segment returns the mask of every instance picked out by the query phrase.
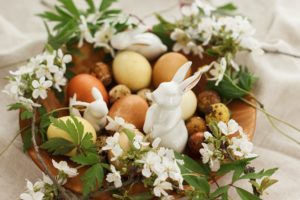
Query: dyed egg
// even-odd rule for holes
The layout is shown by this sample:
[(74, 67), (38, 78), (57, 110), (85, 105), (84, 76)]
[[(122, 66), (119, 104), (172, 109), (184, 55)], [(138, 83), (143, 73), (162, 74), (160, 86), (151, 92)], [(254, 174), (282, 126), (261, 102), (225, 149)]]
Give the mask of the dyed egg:
[(228, 108), (225, 104), (221, 103), (211, 104), (211, 110), (209, 114), (205, 117), (207, 124), (212, 123), (210, 122), (215, 121), (217, 122), (222, 121), (226, 123), (229, 121), (230, 117), (230, 112)]
[(220, 103), (221, 101), (221, 99), (219, 95), (215, 91), (209, 90), (207, 90), (200, 93), (199, 92), (198, 99), (198, 110), (204, 113), (209, 113), (211, 109), (211, 105), (216, 103)]
[[(158, 59), (154, 66), (153, 71), (153, 86), (158, 87), (160, 83), (164, 82), (171, 81), (173, 77), (177, 71), (184, 63), (188, 62), (188, 60), (186, 57), (179, 53), (174, 52), (170, 52), (163, 55)], [(192, 72), (190, 68), (186, 76), (186, 77), (190, 76)]]
[(197, 116), (190, 118), (186, 123), (186, 125), (188, 132), (190, 136), (198, 132), (205, 132), (207, 130), (205, 120), (198, 116)]
[(106, 90), (104, 86), (100, 80), (89, 74), (81, 74), (74, 76), (69, 82), (67, 88), (67, 94), (69, 98), (74, 96), (75, 93), (77, 96), (77, 100), (87, 102), (92, 102), (96, 99), (92, 96), (92, 88), (94, 87), (98, 88), (102, 95), (106, 103), (108, 103), (108, 95)]
[(189, 91), (183, 94), (182, 98), (181, 103), (182, 118), (185, 120), (190, 119), (188, 118), (192, 117), (195, 112), (197, 108), (197, 98), (193, 91)]
[(188, 142), (188, 146), (191, 154), (195, 155), (199, 155), (199, 151), (202, 147), (202, 143), (203, 143), (205, 139), (204, 137), (204, 133), (203, 132), (199, 132), (194, 134), (189, 138)]
[(145, 88), (146, 89), (139, 90), (137, 93), (137, 95), (141, 97), (146, 100), (149, 105), (151, 105), (152, 101), (151, 100), (147, 98), (147, 94), (148, 94), (152, 92), (151, 89)]
[[(65, 131), (56, 127), (52, 124), (49, 125), (47, 132), (47, 137), (48, 139), (55, 138), (61, 138), (65, 139), (69, 141), (73, 141), (72, 140), (69, 134)], [(96, 132), (92, 125), (86, 120), (80, 117), (76, 117), (77, 120), (83, 124), (84, 130), (84, 134), (89, 133), (93, 134), (92, 135), (92, 139), (93, 143), (96, 143)], [(63, 116), (65, 117), (60, 117), (59, 119), (65, 122), (70, 119), (73, 123), (73, 119), (69, 116)], [(76, 149), (73, 149), (73, 150), (66, 154), (66, 156), (72, 156), (76, 155)]]
[(127, 96), (131, 94), (131, 92), (129, 88), (125, 85), (118, 85), (114, 87), (109, 91), (109, 96), (110, 102), (111, 104), (115, 102), (117, 100), (125, 96)]
[(143, 56), (142, 55), (132, 51), (125, 51), (118, 53), (113, 62), (113, 74), (115, 79), (117, 83), (126, 85), (128, 87), (133, 91), (136, 91), (146, 87), (150, 85), (151, 81), (151, 75), (152, 71), (151, 66), (147, 59)]
[(146, 101), (141, 97), (137, 95), (130, 95), (122, 98), (116, 101), (111, 107), (108, 115), (113, 118), (117, 116), (122, 117), (125, 121), (134, 125), (137, 129), (142, 130), (145, 119), (146, 114), (148, 107), (148, 105)]

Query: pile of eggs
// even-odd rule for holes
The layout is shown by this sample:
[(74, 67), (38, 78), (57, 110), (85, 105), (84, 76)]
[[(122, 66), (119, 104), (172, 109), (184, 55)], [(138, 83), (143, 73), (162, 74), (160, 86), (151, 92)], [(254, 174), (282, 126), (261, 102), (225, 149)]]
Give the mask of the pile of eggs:
[[(138, 129), (142, 132), (147, 110), (151, 104), (151, 100), (147, 98), (147, 93), (149, 93), (159, 86), (160, 83), (170, 81), (176, 72), (182, 65), (188, 61), (186, 57), (180, 53), (170, 52), (164, 54), (158, 58), (153, 66), (143, 55), (132, 51), (121, 51), (116, 56), (110, 66), (104, 63), (97, 63), (90, 74), (79, 74), (73, 77), (69, 82), (67, 86), (67, 95), (70, 99), (75, 93), (78, 101), (89, 102), (95, 101), (90, 91), (94, 87), (98, 88), (102, 95), (104, 100), (108, 104), (109, 111), (108, 115), (113, 118), (117, 116), (122, 117), (125, 121), (134, 125)], [(198, 152), (204, 139), (204, 133), (207, 129), (207, 124), (212, 120), (228, 122), (230, 116), (228, 108), (222, 103), (218, 94), (213, 91), (204, 91), (197, 95), (192, 91), (188, 91), (183, 95), (181, 104), (182, 114), (182, 119), (185, 120), (187, 129), (189, 134), (189, 138), (188, 145), (190, 152), (194, 153)], [(187, 77), (192, 74), (192, 69), (187, 73)], [(56, 135), (52, 129), (50, 136)]]

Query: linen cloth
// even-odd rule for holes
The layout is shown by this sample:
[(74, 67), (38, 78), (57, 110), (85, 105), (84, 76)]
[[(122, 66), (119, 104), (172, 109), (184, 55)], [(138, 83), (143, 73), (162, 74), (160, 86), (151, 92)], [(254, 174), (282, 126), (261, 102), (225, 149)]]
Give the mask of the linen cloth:
[[(283, 55), (266, 53), (262, 57), (249, 54), (239, 55), (239, 62), (246, 65), (260, 78), (254, 91), (257, 96), (265, 105), (267, 110), (279, 117), (300, 127), (300, 108), (299, 104), (300, 94), (300, 59)], [(43, 45), (46, 40), (46, 33), (42, 21), (34, 15), (48, 8), (38, 0), (0, 0), (0, 90), (6, 83), (3, 78), (7, 75), (9, 70), (13, 70), (28, 58), (42, 51)], [(293, 200), (300, 199), (299, 181), (300, 175), (300, 147), (275, 131), (262, 113), (258, 111), (257, 126), (253, 141), (255, 146), (254, 152), (261, 156), (254, 163), (256, 169), (275, 167), (279, 167), (279, 171), (273, 176), (280, 181), (268, 190), (270, 195), (264, 195), (263, 199), (274, 200), (288, 199)], [(300, 36), (298, 32), (300, 25), (300, 14), (298, 10), (300, 6), (300, 1), (294, 0), (287, 1), (281, 0), (237, 0), (233, 1), (239, 8), (239, 12), (251, 19), (257, 30), (256, 36), (269, 50), (279, 50), (287, 53), (300, 54)], [(19, 194), (25, 190), (25, 178), (34, 181), (41, 177), (41, 172), (26, 154), (22, 153), (22, 144), (20, 136), (0, 159), (0, 199), (18, 199)], [(174, 19), (178, 14), (177, 0), (120, 0), (117, 6), (122, 8), (125, 12), (135, 14), (145, 19), (148, 24), (154, 23), (154, 18), (149, 16), (149, 14), (166, 9), (170, 9), (162, 14), (170, 19)], [(5, 148), (19, 130), (18, 121), (18, 112), (6, 112), (6, 105), (13, 101), (4, 94), (0, 92), (0, 149)], [(279, 126), (299, 139), (300, 135), (284, 126)], [(222, 182), (228, 181), (228, 176), (223, 178)], [(216, 0), (212, 3), (221, 4), (220, 0)], [(49, 1), (50, 5), (55, 1)]]

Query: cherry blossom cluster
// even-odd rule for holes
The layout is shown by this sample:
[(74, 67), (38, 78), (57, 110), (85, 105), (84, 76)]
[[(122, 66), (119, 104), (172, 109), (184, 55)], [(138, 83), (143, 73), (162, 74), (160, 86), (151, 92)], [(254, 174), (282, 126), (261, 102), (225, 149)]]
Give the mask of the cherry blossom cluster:
[(211, 55), (217, 56), (218, 60), (210, 65), (215, 69), (209, 74), (212, 76), (212, 80), (216, 81), (216, 86), (222, 80), (227, 67), (232, 67), (234, 70), (239, 71), (239, 65), (234, 60), (235, 56), (239, 51), (243, 51), (245, 50), (259, 54), (263, 54), (263, 50), (260, 48), (260, 44), (254, 37), (255, 30), (247, 18), (241, 16), (223, 15), (218, 12), (218, 8), (214, 7), (203, 0), (196, 0), (192, 3), (183, 5), (181, 9), (182, 17), (175, 25), (174, 29), (171, 33), (170, 37), (175, 43), (173, 46), (173, 51), (181, 51), (186, 54), (191, 54), (198, 55), (201, 59), (204, 53)]
[(220, 167), (222, 161), (227, 160), (232, 160), (230, 161), (238, 160), (246, 158), (256, 157), (257, 155), (252, 152), (253, 148), (253, 144), (249, 140), (247, 135), (235, 120), (231, 119), (227, 124), (221, 121), (216, 125), (217, 130), (212, 133), (207, 131), (204, 133), (205, 141), (202, 145), (202, 147), (199, 151), (202, 157), (202, 163), (208, 163), (212, 171), (217, 171)]
[[(28, 180), (27, 179), (26, 187), (26, 191), (19, 196), (21, 200), (40, 200), (53, 199), (57, 196), (58, 192), (56, 187), (53, 182), (48, 176), (43, 173), (43, 179), (33, 183)], [(58, 170), (58, 174), (56, 177), (57, 182), (61, 185), (64, 185), (67, 181), (68, 178), (70, 178), (74, 177), (78, 175), (77, 169), (76, 168), (72, 168), (68, 166), (67, 162), (63, 161), (57, 162), (55, 160), (51, 160), (54, 167)]]
[[(173, 150), (163, 147), (159, 147), (160, 139), (156, 138), (151, 145), (143, 134), (139, 133), (137, 129), (131, 124), (125, 122), (123, 118), (117, 117), (114, 119), (108, 117), (109, 123), (105, 129), (116, 132), (111, 137), (106, 138), (106, 145), (101, 149), (104, 151), (110, 151), (113, 156), (110, 161), (113, 163), (117, 161), (123, 164), (130, 163), (130, 165), (135, 167), (136, 171), (141, 172), (141, 176), (143, 177), (143, 181), (148, 187), (153, 188), (153, 194), (157, 197), (169, 198), (168, 191), (171, 191), (175, 188), (183, 191), (183, 179), (178, 163), (183, 164), (183, 161), (176, 159)], [(122, 172), (117, 170), (117, 166), (110, 164), (111, 172), (106, 175), (106, 182), (113, 183), (116, 188), (122, 187)], [(129, 130), (135, 134), (131, 142), (131, 149), (126, 151), (125, 154), (120, 144), (120, 136), (125, 130)], [(127, 168), (126, 166), (122, 168)]]
[(61, 49), (55, 51), (46, 51), (30, 59), (26, 64), (15, 71), (10, 71), (10, 74), (7, 78), (9, 82), (2, 91), (12, 97), (17, 103), (23, 104), (26, 108), (31, 109), (34, 107), (38, 107), (41, 105), (35, 102), (40, 98), (43, 99), (47, 99), (47, 92), (51, 87), (60, 92), (62, 90), (61, 87), (65, 86), (67, 81), (64, 76), (66, 71), (66, 64), (72, 61), (71, 55), (64, 55)]

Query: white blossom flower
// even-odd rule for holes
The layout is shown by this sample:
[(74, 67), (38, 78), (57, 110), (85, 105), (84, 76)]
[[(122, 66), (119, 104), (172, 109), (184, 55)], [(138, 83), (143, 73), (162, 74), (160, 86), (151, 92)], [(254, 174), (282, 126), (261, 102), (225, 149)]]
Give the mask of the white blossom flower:
[(216, 9), (208, 3), (203, 0), (196, 0), (195, 3), (198, 7), (202, 9), (205, 15), (208, 16), (212, 14), (210, 13)]
[(261, 46), (259, 42), (255, 39), (252, 37), (243, 37), (240, 41), (240, 45), (244, 48), (251, 50), (251, 52), (255, 53), (256, 54), (260, 55), (264, 54), (264, 52), (261, 48)]
[(114, 51), (110, 44), (109, 44), (112, 37), (116, 32), (116, 30), (113, 26), (108, 23), (104, 23), (104, 25), (95, 33), (94, 42), (95, 42), (94, 45), (96, 47), (100, 47), (104, 48), (108, 53), (109, 51), (114, 58)]
[(21, 200), (43, 200), (43, 198), (45, 194), (41, 191), (39, 190), (42, 189), (36, 186), (38, 185), (33, 185), (28, 179), (26, 185), (27, 189), (26, 192), (23, 193), (19, 196)]
[(61, 86), (65, 86), (67, 82), (67, 80), (64, 76), (64, 72), (60, 71), (58, 71), (58, 72), (54, 74), (53, 79), (52, 78), (54, 88), (58, 90), (57, 91), (61, 92), (62, 90), (61, 91)]
[(228, 135), (229, 135), (233, 134), (239, 130), (239, 126), (237, 122), (235, 120), (231, 119), (230, 119), (227, 124), (222, 121), (218, 122), (218, 127), (223, 134), (227, 136)]
[(55, 56), (54, 54), (49, 54), (45, 56), (46, 63), (44, 64), (39, 65), (37, 71), (35, 73), (38, 78), (40, 78), (44, 76), (51, 80), (52, 78), (52, 74), (57, 72), (59, 71), (59, 67), (58, 66), (54, 64)]
[(176, 42), (173, 47), (173, 51), (175, 51), (177, 52), (182, 50), (185, 54), (189, 54), (191, 50), (191, 48), (186, 45), (191, 41), (191, 40), (190, 36), (183, 30), (178, 28), (174, 28), (176, 29), (171, 33), (170, 38)]
[(205, 140), (207, 140), (212, 137), (213, 137), (211, 133), (207, 131), (206, 132), (205, 130), (204, 135)]
[(138, 160), (135, 162), (144, 164), (143, 166), (142, 175), (148, 178), (151, 176), (153, 171), (159, 172), (161, 170), (157, 169), (160, 168), (161, 157), (156, 153), (152, 152), (154, 151), (150, 151), (146, 153), (141, 160)]
[(102, 148), (103, 151), (111, 150), (113, 155), (115, 156), (110, 160), (113, 161), (114, 161), (118, 159), (123, 153), (123, 151), (119, 143), (119, 139), (120, 135), (119, 132), (117, 132), (112, 136), (107, 138), (106, 141), (106, 145), (103, 147)]
[(111, 171), (111, 173), (108, 173), (106, 179), (107, 182), (111, 183), (113, 182), (115, 187), (118, 188), (122, 186), (122, 182), (120, 172), (116, 170), (114, 166), (112, 165), (110, 165)]
[(191, 51), (193, 54), (194, 55), (199, 55), (200, 58), (203, 58), (203, 54), (204, 50), (202, 46), (200, 45), (195, 44), (195, 43), (191, 41), (187, 43), (186, 49), (189, 49), (187, 50), (190, 54)]
[(136, 149), (140, 149), (142, 146), (146, 146), (150, 144), (147, 142), (142, 141), (144, 140), (144, 137), (141, 135), (137, 134), (133, 139), (133, 145)]
[(211, 80), (216, 81), (215, 85), (217, 86), (223, 79), (226, 69), (226, 67), (227, 63), (225, 58), (223, 58), (225, 57), (221, 58), (220, 63), (216, 62), (214, 62), (212, 63), (213, 69), (212, 69), (209, 71), (210, 75), (214, 76), (212, 78), (208, 78), (208, 80)]
[(198, 15), (199, 11), (199, 9), (196, 4), (193, 4), (189, 5), (185, 5), (181, 8), (181, 12), (183, 15), (188, 17)]
[(86, 18), (84, 17), (86, 16), (81, 15), (80, 18), (80, 22), (79, 26), (80, 32), (80, 37), (78, 45), (78, 47), (82, 47), (83, 45), (84, 40), (89, 43), (93, 43), (94, 41), (94, 39), (89, 29)]
[(23, 105), (31, 110), (33, 107), (40, 107), (41, 105), (32, 101), (32, 99), (26, 98), (21, 96), (18, 98), (18, 102), (23, 104)]
[(68, 163), (65, 161), (60, 161), (59, 163), (52, 159), (52, 162), (53, 166), (61, 172), (62, 172), (68, 176), (68, 178), (70, 178), (74, 177), (78, 175), (78, 172), (76, 168), (73, 168), (69, 167)]
[(108, 116), (107, 117), (107, 118), (109, 122), (107, 126), (106, 125), (106, 130), (115, 131), (120, 131), (120, 129), (125, 129), (134, 130), (136, 129), (134, 125), (132, 124), (126, 123), (124, 119), (120, 117), (115, 117), (114, 119)]
[(209, 163), (209, 165), (212, 171), (218, 171), (218, 170), (220, 167), (220, 160), (217, 158), (215, 158), (214, 153), (215, 148), (213, 144), (210, 144), (202, 143), (203, 148), (202, 148), (199, 150), (201, 155), (202, 155), (202, 162), (205, 163)]
[(208, 45), (213, 35), (215, 23), (216, 23), (214, 19), (215, 18), (211, 18), (205, 17), (206, 18), (202, 18), (200, 23), (199, 23), (197, 28), (197, 32), (201, 33), (201, 37), (202, 36), (204, 40), (202, 44), (203, 45), (205, 46)]
[(154, 182), (153, 186), (154, 186), (153, 192), (156, 197), (167, 196), (168, 196), (168, 192), (167, 194), (166, 190), (172, 190), (173, 188), (171, 183), (166, 181), (161, 181), (160, 179), (156, 179)]
[(62, 66), (65, 71), (66, 64), (71, 62), (72, 60), (72, 56), (68, 54), (63, 54), (62, 50), (60, 49), (58, 49), (57, 52), (57, 56), (62, 65)]
[(35, 80), (33, 80), (32, 85), (34, 89), (32, 95), (33, 98), (37, 99), (38, 97), (42, 97), (40, 98), (45, 99), (47, 96), (47, 89), (51, 87), (52, 85), (52, 81), (48, 80), (47, 79), (46, 81), (44, 76), (40, 78), (39, 81)]
[(152, 144), (152, 148), (154, 148), (154, 149), (158, 148), (161, 141), (161, 138), (157, 137), (153, 140)]
[(233, 68), (234, 70), (239, 71), (240, 69), (239, 65), (233, 60), (230, 60), (230, 64)]

